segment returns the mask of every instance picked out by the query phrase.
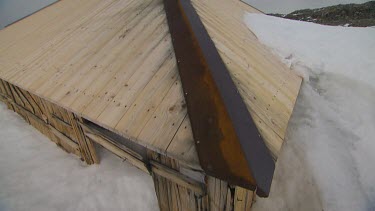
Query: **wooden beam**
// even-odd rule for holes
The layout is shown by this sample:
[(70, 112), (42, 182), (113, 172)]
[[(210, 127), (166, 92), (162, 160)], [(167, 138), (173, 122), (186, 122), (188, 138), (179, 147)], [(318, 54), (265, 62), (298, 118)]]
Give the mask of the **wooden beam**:
[(112, 144), (121, 149), (127, 153), (140, 160), (143, 160), (143, 156), (138, 153), (134, 151), (126, 146), (117, 144), (116, 142), (111, 140), (112, 139), (108, 137), (100, 132), (100, 131), (89, 126), (84, 123), (78, 122), (79, 124), (86, 133), (94, 134), (100, 137), (101, 137)]
[(33, 119), (41, 124), (46, 124), (46, 122), (42, 119), (37, 116), (25, 108), (12, 101), (12, 100), (8, 98), (9, 99), (7, 99), (9, 103), (21, 110), (25, 112), (29, 118), (30, 117), (33, 118)]
[(227, 181), (231, 184), (237, 185), (249, 189), (257, 189), (260, 196), (266, 197), (269, 193), (275, 168), (275, 164), (246, 106), (241, 96), (217, 50), (216, 47), (191, 3), (190, 0), (164, 0), (164, 4), (180, 77), (191, 125), (200, 164), (207, 174)]
[(65, 144), (67, 145), (74, 150), (73, 153), (80, 157), (81, 155), (80, 151), (79, 150), (79, 145), (63, 134), (53, 127), (54, 126), (48, 125), (49, 128), (51, 132)]
[(85, 134), (88, 138), (97, 143), (106, 149), (110, 151), (118, 156), (123, 159), (127, 161), (136, 167), (145, 172), (149, 174), (149, 171), (147, 167), (144, 162), (138, 159), (132, 155), (120, 148), (104, 138), (100, 136), (87, 132)]
[(152, 172), (178, 184), (191, 190), (198, 194), (202, 195), (206, 194), (205, 185), (190, 178), (185, 175), (184, 175), (177, 171), (167, 167), (154, 161), (150, 161), (151, 167)]
[(91, 140), (87, 139), (79, 123), (80, 120), (72, 113), (69, 113), (70, 124), (71, 124), (74, 131), (76, 135), (78, 143), (80, 147), (83, 159), (87, 162), (86, 163), (90, 165), (95, 163), (97, 164), (99, 163), (99, 159), (96, 152), (95, 148)]
[(59, 117), (54, 114), (52, 114), (52, 118), (61, 124), (67, 127), (72, 128), (72, 125), (71, 125), (63, 120), (59, 118)]
[(254, 193), (253, 192), (240, 187), (236, 187), (235, 189), (234, 202), (234, 211), (250, 211), (252, 205)]

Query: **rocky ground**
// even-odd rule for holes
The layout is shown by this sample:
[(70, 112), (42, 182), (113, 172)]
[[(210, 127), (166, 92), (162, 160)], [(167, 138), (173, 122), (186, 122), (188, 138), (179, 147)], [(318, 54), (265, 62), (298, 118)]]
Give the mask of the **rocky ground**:
[(281, 17), (289, 19), (298, 20), (317, 23), (327, 25), (333, 25), (337, 26), (340, 25), (345, 26), (360, 27), (375, 26), (375, 1), (371, 1), (361, 4), (350, 4), (331, 6), (322, 8), (314, 9), (310, 9), (298, 10), (288, 14), (268, 14), (274, 16)]

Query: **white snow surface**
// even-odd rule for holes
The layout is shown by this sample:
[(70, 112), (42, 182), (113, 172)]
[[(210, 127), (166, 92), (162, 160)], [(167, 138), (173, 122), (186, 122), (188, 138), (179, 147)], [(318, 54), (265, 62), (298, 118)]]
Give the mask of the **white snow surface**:
[(124, 162), (119, 158), (103, 150), (99, 150), (101, 161), (100, 165), (86, 165), (75, 156), (67, 153), (60, 149), (43, 135), (29, 125), (17, 114), (7, 109), (4, 104), (0, 102), (0, 211), (7, 211), (15, 210), (19, 211), (26, 210), (50, 211), (61, 210), (127, 210), (131, 211), (159, 210), (152, 179), (149, 175)]
[(310, 23), (290, 20), (259, 14), (246, 14), (244, 20), (248, 27), (256, 34), (260, 41), (269, 48), (304, 79), (296, 105), (288, 128), (286, 140), (277, 164), (273, 185), (269, 199), (258, 199), (254, 206), (255, 210), (375, 210), (375, 34), (375, 27), (362, 28), (331, 26), (326, 26)]

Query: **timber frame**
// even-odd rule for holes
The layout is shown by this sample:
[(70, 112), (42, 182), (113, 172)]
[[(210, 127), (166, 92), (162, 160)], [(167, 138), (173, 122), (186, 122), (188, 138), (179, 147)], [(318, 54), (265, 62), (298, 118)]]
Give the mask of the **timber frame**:
[(222, 180), (206, 175), (201, 169), (197, 169), (188, 165), (136, 144), (93, 123), (83, 118), (18, 87), (0, 79), (0, 101), (4, 102), (8, 108), (19, 114), (27, 122), (45, 135), (59, 147), (68, 153), (72, 153), (88, 164), (98, 164), (100, 160), (95, 150), (100, 146), (153, 177), (154, 184), (161, 211), (174, 210), (229, 210), (237, 211), (250, 210), (252, 204), (255, 199), (255, 192), (236, 186), (232, 186)]

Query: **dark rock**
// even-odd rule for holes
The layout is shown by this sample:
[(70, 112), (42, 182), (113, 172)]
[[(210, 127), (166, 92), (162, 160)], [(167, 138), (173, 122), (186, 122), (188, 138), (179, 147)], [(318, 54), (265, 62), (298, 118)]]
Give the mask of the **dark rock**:
[(310, 9), (298, 10), (286, 15), (280, 14), (269, 14), (275, 16), (294, 20), (298, 20), (317, 23), (327, 25), (345, 25), (347, 26), (358, 27), (375, 26), (375, 1), (371, 1), (361, 4), (353, 4), (339, 5), (321, 8), (315, 9)]

